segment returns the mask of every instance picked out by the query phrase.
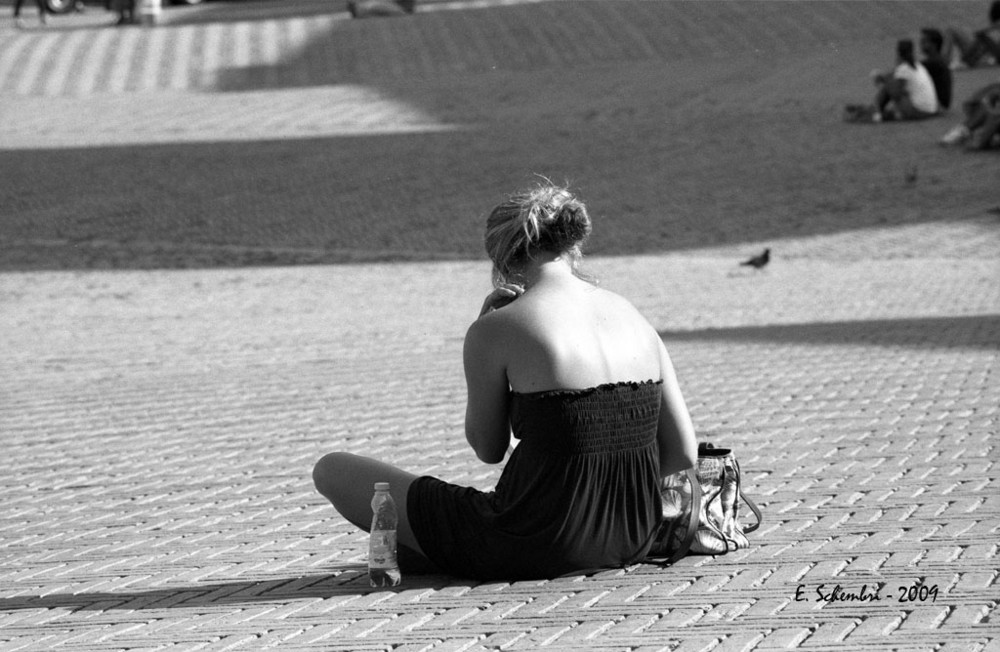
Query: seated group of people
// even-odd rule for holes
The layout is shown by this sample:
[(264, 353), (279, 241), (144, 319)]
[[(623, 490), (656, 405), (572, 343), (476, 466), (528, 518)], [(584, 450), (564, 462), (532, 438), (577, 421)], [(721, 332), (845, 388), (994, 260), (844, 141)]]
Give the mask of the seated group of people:
[[(952, 69), (1000, 63), (1000, 0), (994, 0), (990, 8), (990, 26), (970, 35), (951, 27), (944, 32), (934, 28), (921, 29), (920, 46), (922, 59), (917, 62), (913, 40), (906, 39), (897, 42), (895, 69), (889, 72), (874, 71), (872, 76), (877, 90), (873, 103), (865, 105), (848, 105), (845, 109), (845, 120), (851, 122), (879, 122), (897, 120), (918, 120), (941, 115), (949, 110), (952, 99)], [(965, 120), (940, 139), (942, 144), (951, 145), (966, 144), (978, 150), (1000, 145), (1000, 82), (978, 89), (962, 106)]]

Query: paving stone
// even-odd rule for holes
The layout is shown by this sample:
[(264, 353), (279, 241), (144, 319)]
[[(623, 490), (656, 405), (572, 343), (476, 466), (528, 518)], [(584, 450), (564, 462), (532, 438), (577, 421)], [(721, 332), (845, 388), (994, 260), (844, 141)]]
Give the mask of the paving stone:
[(778, 649), (795, 649), (805, 640), (810, 636), (811, 632), (808, 628), (797, 627), (790, 627), (772, 631), (767, 634), (766, 638), (757, 645), (755, 649), (763, 650)]

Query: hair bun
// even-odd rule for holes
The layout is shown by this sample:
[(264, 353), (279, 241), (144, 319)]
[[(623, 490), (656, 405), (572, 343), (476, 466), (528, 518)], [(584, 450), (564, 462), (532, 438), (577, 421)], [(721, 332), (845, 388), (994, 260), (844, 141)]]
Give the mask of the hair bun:
[(581, 256), (581, 247), (591, 232), (591, 223), (585, 205), (566, 189), (551, 185), (542, 185), (532, 190), (516, 194), (493, 209), (488, 218), (485, 237), (485, 247), (494, 265), (494, 283), (503, 282), (538, 251), (569, 253), (574, 262), (574, 270)]
[(569, 249), (582, 242), (589, 236), (591, 225), (585, 206), (570, 196), (567, 201), (553, 210), (550, 219), (541, 221), (539, 231), (538, 246), (543, 249), (561, 251)]

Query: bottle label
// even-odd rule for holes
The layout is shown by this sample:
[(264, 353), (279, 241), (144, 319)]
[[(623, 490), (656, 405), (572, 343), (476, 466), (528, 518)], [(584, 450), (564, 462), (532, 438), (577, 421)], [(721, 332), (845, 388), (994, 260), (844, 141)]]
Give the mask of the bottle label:
[(397, 534), (395, 530), (373, 530), (370, 535), (369, 558), (369, 568), (394, 569), (398, 566), (396, 558), (397, 542)]

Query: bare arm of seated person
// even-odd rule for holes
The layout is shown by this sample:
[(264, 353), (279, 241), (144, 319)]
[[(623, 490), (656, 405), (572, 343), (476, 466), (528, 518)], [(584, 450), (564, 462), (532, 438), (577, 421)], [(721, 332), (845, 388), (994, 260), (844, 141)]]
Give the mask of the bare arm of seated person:
[[(465, 431), (467, 440), (479, 459), (488, 464), (495, 464), (502, 461), (511, 441), (509, 418), (510, 394), (506, 371), (506, 363), (501, 357), (501, 348), (496, 346), (498, 321), (487, 316), (473, 323), (468, 330), (465, 340), (463, 355), (468, 397), (465, 419)], [(491, 311), (484, 305), (483, 315)]]
[(693, 425), (679, 386), (674, 368), (661, 339), (659, 345), (662, 380), (661, 406), (657, 434), (659, 448), (660, 474), (664, 476), (693, 467), (697, 460), (697, 446)]

